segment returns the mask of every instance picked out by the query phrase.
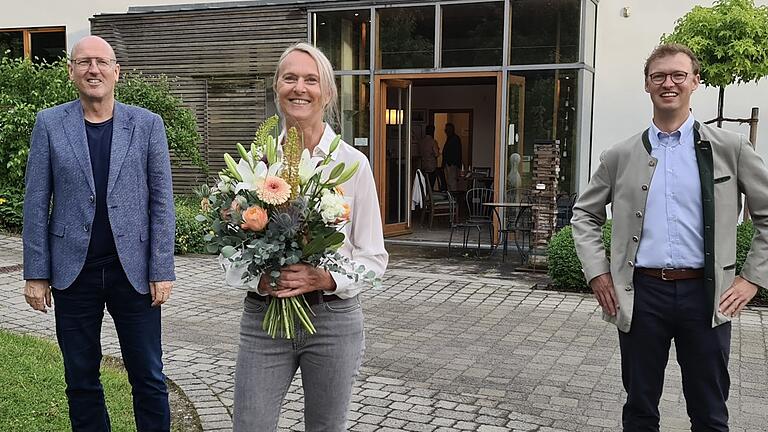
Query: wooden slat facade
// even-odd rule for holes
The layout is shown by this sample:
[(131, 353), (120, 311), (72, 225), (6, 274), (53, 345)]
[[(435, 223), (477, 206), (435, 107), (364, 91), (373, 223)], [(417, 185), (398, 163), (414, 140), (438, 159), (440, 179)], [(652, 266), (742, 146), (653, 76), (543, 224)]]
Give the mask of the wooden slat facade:
[[(102, 37), (112, 44), (123, 72), (137, 71), (145, 75), (163, 74), (176, 79), (173, 90), (195, 114), (199, 131), (202, 137), (201, 152), (210, 169), (210, 181), (223, 166), (223, 152), (236, 153), (235, 142), (250, 143), (258, 124), (267, 116), (266, 107), (267, 87), (270, 83), (280, 54), (290, 44), (307, 39), (307, 20), (306, 5), (299, 6), (261, 6), (226, 9), (205, 9), (189, 11), (136, 13), (97, 15), (91, 19), (91, 33)], [(206, 181), (200, 169), (187, 165), (173, 168), (175, 193), (189, 193), (193, 187)]]

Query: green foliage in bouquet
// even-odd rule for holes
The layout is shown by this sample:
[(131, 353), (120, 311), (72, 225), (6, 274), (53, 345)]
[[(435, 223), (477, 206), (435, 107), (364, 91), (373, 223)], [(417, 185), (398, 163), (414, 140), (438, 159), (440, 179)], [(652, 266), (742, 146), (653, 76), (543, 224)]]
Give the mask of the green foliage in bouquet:
[[(223, 155), (227, 166), (219, 173), (220, 180), (215, 187), (201, 191), (203, 212), (196, 218), (210, 227), (211, 232), (205, 236), (208, 252), (220, 254), (220, 262), (225, 270), (227, 284), (256, 291), (261, 275), (268, 274), (274, 287), (281, 268), (292, 264), (303, 263), (345, 275), (356, 281), (363, 280), (375, 285), (380, 282), (373, 271), (366, 272), (363, 266), (356, 266), (338, 252), (345, 239), (342, 229), (349, 220), (351, 211), (338, 186), (350, 179), (358, 169), (358, 163), (348, 166), (342, 162), (334, 162), (332, 156), (339, 146), (340, 137), (335, 137), (325, 158), (313, 157), (304, 149), (294, 127), (288, 130), (281, 150), (276, 135), (278, 120), (276, 116), (265, 121), (259, 128), (249, 150), (240, 144), (236, 144), (240, 159), (237, 163), (230, 154)], [(312, 335), (315, 331), (310, 318), (311, 310), (302, 296), (277, 299), (272, 298), (264, 320), (264, 328), (273, 338), (279, 335), (290, 339), (294, 337), (294, 322), (298, 321)]]

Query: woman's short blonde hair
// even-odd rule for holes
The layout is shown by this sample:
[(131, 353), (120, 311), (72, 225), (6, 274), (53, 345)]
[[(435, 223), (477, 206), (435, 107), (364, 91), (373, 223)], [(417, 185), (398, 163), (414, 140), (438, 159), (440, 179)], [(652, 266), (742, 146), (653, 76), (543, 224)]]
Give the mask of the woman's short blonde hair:
[(280, 70), (285, 59), (289, 54), (295, 51), (300, 51), (305, 53), (312, 57), (318, 67), (321, 93), (324, 99), (324, 120), (334, 128), (339, 125), (338, 112), (338, 92), (334, 75), (334, 70), (329, 60), (319, 49), (314, 46), (304, 42), (300, 42), (288, 47), (282, 54), (278, 62), (273, 81), (273, 88), (275, 99), (275, 104), (279, 112), (282, 114), (280, 107), (277, 87)]

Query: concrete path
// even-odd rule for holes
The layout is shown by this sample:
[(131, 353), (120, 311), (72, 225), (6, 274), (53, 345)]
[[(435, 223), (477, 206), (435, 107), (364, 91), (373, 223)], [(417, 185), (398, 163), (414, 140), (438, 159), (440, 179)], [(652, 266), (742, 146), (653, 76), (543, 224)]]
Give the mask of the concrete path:
[[(349, 429), (353, 431), (618, 431), (624, 394), (621, 387), (616, 329), (599, 318), (599, 307), (591, 296), (531, 289), (547, 283), (541, 276), (509, 272), (482, 260), (466, 261), (395, 252), (382, 289), (363, 293), (368, 338), (364, 364), (354, 392)], [(177, 283), (171, 302), (162, 309), (166, 372), (193, 401), (206, 431), (231, 431), (233, 377), (243, 293), (223, 286), (215, 261), (209, 257), (177, 257)], [(765, 409), (768, 403), (768, 309), (752, 308), (734, 323), (731, 362), (732, 391), (729, 403), (732, 432), (768, 431)], [(54, 339), (54, 316), (32, 312), (22, 298), (20, 239), (0, 236), (0, 327)], [(688, 423), (673, 349), (661, 407), (664, 431), (686, 431)], [(280, 421), (281, 431), (302, 431), (302, 384), (298, 377), (290, 388)], [(120, 356), (114, 326), (108, 321), (103, 332), (104, 353)]]

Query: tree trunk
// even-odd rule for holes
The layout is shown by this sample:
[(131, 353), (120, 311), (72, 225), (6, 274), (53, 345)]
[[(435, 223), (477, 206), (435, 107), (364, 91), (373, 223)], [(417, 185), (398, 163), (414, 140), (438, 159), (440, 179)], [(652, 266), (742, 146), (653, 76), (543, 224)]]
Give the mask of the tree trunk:
[(718, 102), (717, 123), (717, 127), (720, 128), (722, 127), (723, 119), (724, 118), (723, 113), (724, 97), (724, 93), (725, 87), (721, 86), (720, 88), (719, 86)]

